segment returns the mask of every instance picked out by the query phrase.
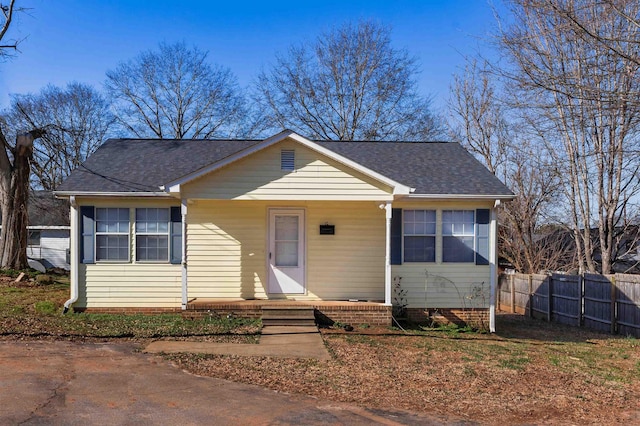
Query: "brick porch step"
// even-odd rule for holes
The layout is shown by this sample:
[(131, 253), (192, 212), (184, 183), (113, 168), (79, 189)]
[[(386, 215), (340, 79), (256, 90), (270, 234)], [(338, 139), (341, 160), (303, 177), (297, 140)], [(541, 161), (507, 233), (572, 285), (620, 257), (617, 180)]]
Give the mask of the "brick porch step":
[(315, 326), (315, 316), (313, 306), (262, 306), (262, 320), (263, 326)]

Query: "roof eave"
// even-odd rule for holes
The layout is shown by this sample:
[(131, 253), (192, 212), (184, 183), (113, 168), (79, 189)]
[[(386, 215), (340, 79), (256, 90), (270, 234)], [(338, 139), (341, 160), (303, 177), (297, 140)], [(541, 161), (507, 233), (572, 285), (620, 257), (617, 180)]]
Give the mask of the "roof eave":
[(167, 198), (172, 198), (172, 195), (162, 191), (119, 192), (84, 191), (54, 191), (54, 195), (59, 198), (67, 198), (72, 196), (81, 197), (144, 197)]
[(416, 194), (415, 193), (402, 196), (398, 198), (407, 199), (444, 200), (461, 200), (459, 199), (468, 200), (499, 200), (506, 201), (513, 200), (516, 196), (512, 194), (511, 195), (505, 194)]

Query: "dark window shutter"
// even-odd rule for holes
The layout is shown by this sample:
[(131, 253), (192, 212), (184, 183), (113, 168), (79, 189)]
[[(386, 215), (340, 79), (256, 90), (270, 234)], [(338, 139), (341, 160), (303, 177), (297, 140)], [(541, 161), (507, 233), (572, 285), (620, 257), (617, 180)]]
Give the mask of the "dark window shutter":
[(182, 261), (182, 222), (181, 207), (171, 207), (171, 254), (170, 263), (175, 264), (180, 264)]
[(79, 243), (80, 243), (79, 258), (81, 263), (88, 264), (95, 263), (94, 256), (94, 232), (95, 210), (93, 206), (80, 206), (80, 233), (81, 237)]
[(490, 209), (476, 209), (476, 265), (488, 265), (490, 256), (490, 243), (489, 245), (490, 237)]
[(391, 265), (398, 265), (402, 264), (402, 209), (396, 208), (392, 208), (391, 229), (391, 239), (390, 243)]

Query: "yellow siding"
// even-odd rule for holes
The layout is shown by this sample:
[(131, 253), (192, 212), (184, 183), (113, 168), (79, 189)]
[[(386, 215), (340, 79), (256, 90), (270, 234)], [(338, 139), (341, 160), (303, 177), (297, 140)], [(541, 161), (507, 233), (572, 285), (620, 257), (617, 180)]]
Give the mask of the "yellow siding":
[[(391, 188), (288, 139), (187, 184), (181, 188), (184, 198), (241, 200), (390, 200)], [(281, 171), (280, 162), (280, 153), (282, 149), (295, 149), (295, 171), (289, 172)]]
[(96, 264), (80, 264), (79, 274), (82, 284), (83, 278), (87, 287), (80, 285), (80, 297), (76, 306), (93, 308), (98, 307), (181, 307), (181, 266), (168, 264), (114, 264), (98, 263)]
[[(350, 298), (365, 300), (384, 300), (385, 213), (374, 202), (290, 202), (286, 204), (277, 204), (259, 201), (196, 201), (188, 209), (188, 298), (267, 298), (267, 263), (266, 252), (267, 244), (268, 208), (304, 207), (306, 218), (307, 264), (307, 294), (294, 296), (298, 300), (342, 300)], [(327, 222), (336, 226), (336, 235), (319, 235), (319, 225)]]
[(486, 265), (476, 265), (472, 263), (442, 263), (441, 246), (442, 225), (441, 220), (442, 210), (450, 209), (467, 210), (474, 210), (480, 208), (492, 208), (492, 202), (481, 203), (460, 201), (434, 202), (415, 201), (413, 202), (399, 202), (393, 203), (393, 208), (412, 209), (429, 209), (437, 211), (436, 262), (432, 263), (404, 263), (400, 265), (392, 265), (392, 278), (400, 277), (401, 288), (407, 290), (408, 308), (487, 308), (490, 303), (490, 267)]
[(127, 263), (117, 263), (101, 262), (94, 264), (79, 264), (79, 301), (73, 306), (90, 308), (123, 307), (181, 307), (181, 266), (167, 263), (137, 263), (133, 260), (135, 251), (135, 239), (133, 233), (135, 218), (134, 207), (168, 207), (180, 205), (177, 200), (139, 199), (82, 199), (80, 204), (101, 207), (130, 207), (130, 215), (131, 261)]

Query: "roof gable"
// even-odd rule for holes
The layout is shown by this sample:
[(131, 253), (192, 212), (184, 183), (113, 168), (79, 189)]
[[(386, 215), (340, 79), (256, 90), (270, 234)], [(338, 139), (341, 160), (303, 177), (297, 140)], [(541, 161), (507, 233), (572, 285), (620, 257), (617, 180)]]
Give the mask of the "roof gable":
[[(393, 199), (393, 187), (358, 171), (303, 145), (292, 139), (286, 138), (278, 142), (192, 179), (172, 189), (184, 198), (193, 199), (279, 200), (373, 200), (380, 201)], [(282, 169), (282, 152), (291, 153), (292, 169)]]
[(223, 159), (170, 182), (166, 185), (165, 190), (170, 193), (179, 193), (181, 185), (227, 166), (232, 163), (247, 157), (268, 148), (285, 140), (289, 139), (305, 147), (317, 152), (382, 183), (393, 188), (393, 194), (408, 194), (412, 191), (410, 187), (394, 180), (351, 159), (324, 147), (317, 143), (309, 140), (291, 131), (287, 130), (280, 133), (259, 143), (253, 145), (237, 152)]

